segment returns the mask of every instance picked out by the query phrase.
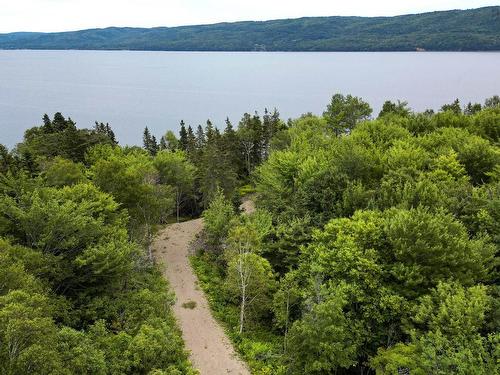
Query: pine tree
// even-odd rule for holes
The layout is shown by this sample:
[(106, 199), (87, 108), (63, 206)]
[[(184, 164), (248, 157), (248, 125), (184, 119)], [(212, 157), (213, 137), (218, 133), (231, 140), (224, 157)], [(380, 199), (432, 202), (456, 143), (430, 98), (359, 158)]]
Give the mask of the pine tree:
[(95, 133), (101, 134), (107, 137), (111, 143), (111, 144), (115, 145), (118, 144), (114, 133), (109, 124), (109, 123), (103, 124), (105, 123), (100, 123), (96, 121), (95, 123), (94, 130)]
[(239, 140), (237, 135), (228, 117), (226, 120), (226, 126), (223, 134), (221, 140), (222, 143), (221, 148), (228, 158), (232, 166), (237, 173), (239, 177), (245, 177), (245, 165), (243, 161), (243, 154)]
[(109, 138), (114, 145), (118, 144), (117, 140), (116, 139), (115, 134), (111, 127), (107, 122), (106, 124), (106, 133)]
[(150, 151), (149, 149), (151, 155), (154, 156), (156, 155), (159, 149), (159, 145), (158, 145), (155, 135), (151, 136), (151, 146)]
[(181, 150), (186, 151), (187, 151), (188, 147), (188, 135), (186, 130), (184, 121), (182, 119), (180, 123), (180, 128), (179, 137), (180, 137), (179, 141)]
[(151, 146), (151, 140), (152, 142), (151, 135), (151, 134), (147, 126), (146, 126), (143, 133), (143, 148), (149, 151)]
[(193, 130), (191, 126), (188, 126), (187, 133), (186, 151), (191, 161), (194, 161), (196, 150), (196, 138), (194, 134)]
[(43, 122), (44, 124), (42, 128), (45, 133), (52, 133), (54, 130), (52, 123), (48, 115), (46, 114), (44, 114), (43, 118)]
[(201, 151), (204, 147), (206, 143), (206, 140), (205, 133), (202, 126), (200, 125), (198, 125), (196, 135), (196, 147), (197, 151)]
[(155, 136), (151, 134), (147, 126), (146, 127), (143, 134), (143, 145), (145, 150), (147, 150), (153, 157), (158, 152), (159, 148), (157, 141)]
[(207, 119), (205, 131), (206, 138), (206, 142), (209, 143), (213, 140), (214, 136), (214, 127), (211, 121)]

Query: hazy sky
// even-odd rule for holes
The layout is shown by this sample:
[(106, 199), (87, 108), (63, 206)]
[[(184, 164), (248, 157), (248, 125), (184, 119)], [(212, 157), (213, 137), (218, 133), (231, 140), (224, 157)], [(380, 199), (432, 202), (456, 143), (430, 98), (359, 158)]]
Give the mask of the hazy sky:
[(500, 0), (337, 0), (0, 0), (0, 32), (27, 31), (61, 31), (110, 26), (128, 26), (145, 27), (211, 23), (225, 21), (252, 20), (262, 20), (308, 16), (352, 15), (363, 16), (394, 15), (438, 10), (475, 8), (490, 5), (500, 5)]

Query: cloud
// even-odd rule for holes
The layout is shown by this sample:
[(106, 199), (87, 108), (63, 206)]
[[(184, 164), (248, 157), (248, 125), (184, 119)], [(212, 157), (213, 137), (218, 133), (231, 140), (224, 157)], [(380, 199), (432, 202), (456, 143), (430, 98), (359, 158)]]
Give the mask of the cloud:
[(352, 0), (348, 1), (330, 0), (274, 0), (121, 0), (3, 0), (0, 9), (0, 32), (23, 31), (59, 31), (112, 26), (133, 26), (137, 27), (170, 26), (244, 20), (263, 20), (281, 18), (292, 18), (306, 16), (353, 15), (364, 16), (391, 15), (457, 8), (473, 8), (488, 5), (498, 5), (497, 1), (465, 0), (414, 0), (410, 1), (392, 0)]

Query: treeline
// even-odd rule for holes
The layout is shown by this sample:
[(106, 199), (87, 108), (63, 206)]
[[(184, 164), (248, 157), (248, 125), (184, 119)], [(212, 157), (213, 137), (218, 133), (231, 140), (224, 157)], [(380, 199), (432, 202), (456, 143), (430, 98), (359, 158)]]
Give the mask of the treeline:
[(386, 102), (377, 119), (370, 119), (372, 108), (360, 98), (336, 94), (321, 117), (308, 114), (294, 121), (269, 142), (274, 145), (268, 159), (250, 173), (256, 188), (257, 212), (248, 215), (240, 214), (220, 191), (204, 213), (205, 223), (204, 243), (193, 265), (218, 317), (225, 322), (235, 344), (257, 374), (490, 374), (499, 373), (500, 317), (500, 275), (499, 271), (500, 221), (500, 97), (491, 97), (484, 105), (469, 103), (463, 109), (458, 100), (437, 112), (413, 113), (405, 102)]
[(420, 48), (431, 51), (500, 51), (500, 6), (490, 6), (476, 9), (443, 11), (387, 17), (309, 17), (264, 21), (252, 21), (173, 27), (140, 28), (120, 27), (53, 33), (22, 33), (0, 34), (0, 49), (37, 49), (128, 50), (181, 51), (414, 51)]
[[(209, 120), (204, 127), (199, 124), (195, 129), (181, 121), (178, 138), (172, 131), (168, 131), (158, 139), (146, 127), (143, 134), (143, 147), (154, 158), (163, 158), (167, 155), (176, 155), (184, 160), (193, 172), (185, 187), (185, 196), (181, 197), (179, 210), (181, 215), (194, 216), (199, 215), (212, 199), (219, 187), (228, 199), (232, 201), (235, 206), (239, 206), (240, 196), (240, 187), (250, 182), (250, 178), (255, 168), (268, 158), (271, 150), (287, 128), (287, 124), (280, 120), (277, 110), (270, 112), (266, 109), (262, 117), (257, 112), (253, 114), (246, 113), (235, 128), (227, 118), (222, 131)], [(176, 169), (173, 173), (172, 180), (183, 173)]]

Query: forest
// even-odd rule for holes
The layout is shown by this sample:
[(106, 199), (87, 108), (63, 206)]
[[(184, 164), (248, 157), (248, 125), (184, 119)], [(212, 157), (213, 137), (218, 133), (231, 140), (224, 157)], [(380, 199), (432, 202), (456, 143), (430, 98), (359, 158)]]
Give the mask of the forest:
[(500, 51), (500, 6), (491, 6), (476, 9), (443, 11), (387, 17), (348, 17), (342, 16), (320, 17), (309, 17), (264, 21), (227, 22), (209, 25), (145, 28), (115, 27), (55, 33), (24, 32), (0, 34), (0, 49), (42, 49), (123, 50), (182, 51), (414, 51), (422, 49), (429, 51)]
[[(297, 119), (282, 121), (277, 110), (244, 114), (239, 123), (190, 125), (180, 122), (179, 131), (156, 136), (145, 127), (141, 146), (120, 146), (110, 125), (100, 122), (85, 130), (60, 113), (43, 117), (42, 124), (26, 131), (23, 140), (11, 150), (0, 146), (0, 373), (8, 375), (41, 374), (135, 374), (154, 375), (195, 374), (171, 309), (174, 298), (150, 247), (159, 228), (170, 223), (203, 216), (206, 227), (196, 242), (191, 262), (215, 315), (254, 374), (492, 374), (500, 372), (500, 97), (492, 96), (484, 104), (452, 102), (437, 111), (413, 112), (406, 102), (386, 102), (378, 115), (362, 98), (335, 93), (322, 115), (305, 114)], [(253, 199), (258, 209), (249, 215), (238, 209), (243, 199)]]

